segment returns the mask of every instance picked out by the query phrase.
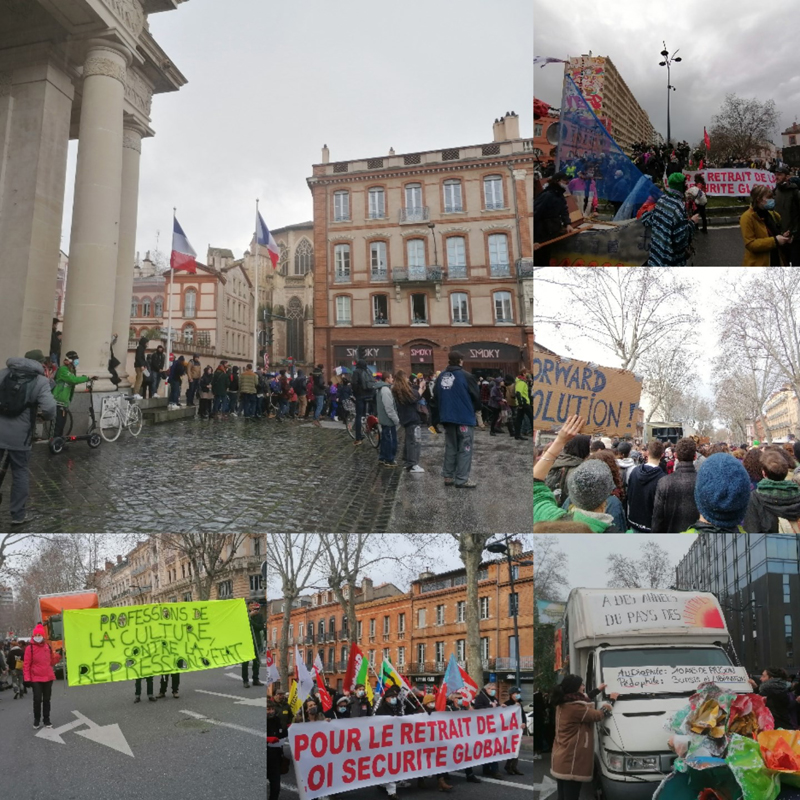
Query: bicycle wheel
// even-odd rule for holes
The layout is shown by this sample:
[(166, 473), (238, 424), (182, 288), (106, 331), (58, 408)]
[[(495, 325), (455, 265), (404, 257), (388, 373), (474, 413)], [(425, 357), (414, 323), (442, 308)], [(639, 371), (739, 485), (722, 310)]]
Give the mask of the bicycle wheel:
[(346, 424), (346, 429), (351, 438), (355, 440), (355, 429), (354, 416), (352, 414), (348, 416)]
[(380, 435), (381, 431), (380, 424), (377, 422), (377, 418), (371, 426), (369, 423), (369, 417), (365, 421), (364, 426), (366, 430), (366, 436), (371, 445), (376, 449), (378, 449), (380, 442)]
[(117, 440), (121, 433), (123, 425), (118, 406), (105, 403), (101, 405), (99, 425), (99, 431), (103, 439), (109, 443)]
[(138, 436), (141, 431), (143, 423), (143, 416), (141, 408), (135, 404), (130, 404), (128, 411), (127, 422), (126, 426), (129, 432), (134, 436)]

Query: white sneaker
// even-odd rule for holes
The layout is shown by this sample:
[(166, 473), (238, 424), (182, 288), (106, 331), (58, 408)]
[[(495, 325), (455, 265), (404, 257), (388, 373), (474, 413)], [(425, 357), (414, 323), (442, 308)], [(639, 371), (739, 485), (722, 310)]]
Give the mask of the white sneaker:
[(231, 416), (236, 417), (238, 416), (237, 412), (233, 411), (231, 412)]
[(408, 470), (411, 473), (420, 474), (425, 472), (424, 468), (417, 464), (412, 467)]
[(133, 399), (143, 399), (141, 395), (139, 394), (134, 394), (132, 395)]

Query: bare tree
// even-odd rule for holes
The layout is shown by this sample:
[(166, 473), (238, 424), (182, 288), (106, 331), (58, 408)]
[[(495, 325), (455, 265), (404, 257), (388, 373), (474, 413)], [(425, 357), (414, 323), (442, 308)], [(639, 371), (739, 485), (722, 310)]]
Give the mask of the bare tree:
[(713, 122), (710, 133), (712, 155), (716, 160), (723, 161), (727, 159), (751, 159), (762, 146), (774, 137), (779, 123), (780, 117), (773, 100), (768, 100), (761, 104), (756, 98), (742, 98), (731, 92), (726, 96), (719, 113), (713, 117)]
[(283, 602), (283, 615), (279, 654), (279, 668), (282, 688), (289, 690), (289, 629), (291, 612), (300, 596), (311, 584), (319, 560), (323, 553), (319, 540), (318, 535), (305, 533), (298, 534), (278, 533), (269, 533), (267, 543), (266, 553), (268, 585), (280, 584)]
[(251, 534), (247, 533), (225, 534), (199, 533), (185, 533), (183, 534), (154, 534), (165, 547), (172, 549), (183, 555), (190, 562), (192, 569), (192, 578), (199, 600), (206, 600), (210, 598), (212, 588), (217, 581), (224, 577), (232, 560), (236, 557), (237, 551)]
[(632, 371), (649, 355), (658, 349), (691, 336), (697, 321), (689, 311), (693, 304), (694, 283), (685, 276), (685, 270), (666, 267), (649, 268), (645, 270), (602, 267), (579, 268), (569, 267), (556, 272), (544, 270), (545, 276), (536, 278), (563, 288), (565, 299), (557, 308), (539, 308), (536, 315), (538, 325), (565, 329), (577, 337), (583, 337), (613, 352), (619, 361), (621, 368)]
[(680, 419), (692, 426), (699, 436), (710, 436), (713, 431), (715, 414), (711, 403), (693, 391), (684, 391), (681, 396), (680, 400), (675, 408), (676, 419)]
[(696, 360), (696, 356), (689, 346), (693, 332), (685, 338), (681, 337), (666, 341), (661, 347), (651, 350), (641, 361), (639, 367), (644, 376), (643, 390), (651, 400), (646, 422), (650, 422), (653, 417), (657, 420), (672, 421), (676, 420), (676, 411), (682, 404), (687, 394), (698, 380), (694, 367)]
[(639, 548), (640, 555), (638, 559), (622, 554), (612, 554), (607, 557), (609, 579), (608, 583), (609, 587), (632, 588), (666, 588), (673, 584), (673, 569), (667, 551), (661, 547), (652, 539), (641, 544)]
[(21, 556), (27, 558), (31, 558), (31, 551), (27, 548), (20, 547), (23, 545), (30, 545), (36, 540), (48, 540), (51, 536), (42, 534), (14, 534), (6, 533), (0, 535), (0, 576), (5, 572), (15, 573), (10, 567), (10, 559), (16, 556)]
[(554, 535), (548, 536), (535, 536), (533, 545), (534, 559), (534, 595), (536, 599), (555, 601), (564, 599), (564, 589), (569, 587), (568, 577), (568, 557), (564, 551), (559, 548), (559, 537)]

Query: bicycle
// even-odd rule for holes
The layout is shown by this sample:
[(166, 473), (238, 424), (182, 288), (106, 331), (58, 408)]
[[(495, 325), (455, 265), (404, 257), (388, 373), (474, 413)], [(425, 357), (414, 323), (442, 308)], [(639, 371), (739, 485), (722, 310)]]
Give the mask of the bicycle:
[(123, 425), (131, 435), (138, 436), (141, 431), (143, 424), (143, 414), (141, 409), (135, 402), (133, 396), (129, 395), (119, 395), (118, 407), (122, 416)]
[(124, 427), (134, 436), (138, 436), (141, 431), (143, 420), (141, 408), (136, 405), (132, 396), (120, 394), (111, 394), (103, 397), (101, 404), (101, 411), (100, 432), (104, 439), (109, 442), (117, 441)]
[[(362, 417), (362, 431), (369, 442), (376, 450), (379, 446), (380, 440), (381, 427), (377, 417), (373, 414), (365, 413)], [(356, 436), (355, 425), (355, 403), (350, 397), (342, 403), (342, 408), (348, 412), (346, 427), (347, 431), (351, 438), (355, 440)]]

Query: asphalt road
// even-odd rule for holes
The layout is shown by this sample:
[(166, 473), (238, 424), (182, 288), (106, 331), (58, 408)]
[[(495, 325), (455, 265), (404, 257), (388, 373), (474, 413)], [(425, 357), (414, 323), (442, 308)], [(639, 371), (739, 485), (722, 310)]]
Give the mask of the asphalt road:
[(223, 798), (264, 798), (266, 781), (266, 687), (244, 688), (238, 666), (183, 674), (178, 699), (173, 698), (168, 687), (166, 699), (147, 701), (144, 681), (142, 703), (134, 704), (134, 681), (85, 687), (68, 687), (62, 679), (53, 686), (51, 719), (54, 729), (33, 730), (32, 691), (15, 701), (11, 690), (0, 693), (0, 771), (3, 797), (31, 800), (142, 800), (147, 797), (162, 800), (219, 800)]
[[(501, 762), (501, 771), (506, 780), (483, 778), (480, 767), (475, 768), (475, 773), (483, 782), (479, 784), (467, 783), (464, 772), (451, 772), (447, 782), (453, 786), (452, 797), (461, 800), (486, 800), (503, 791), (504, 800), (529, 800), (534, 792), (532, 781), (534, 763), (532, 759), (532, 736), (523, 736), (519, 762), (519, 770), (526, 774), (522, 776), (506, 776)], [(443, 794), (439, 792), (436, 777), (425, 777), (426, 789), (417, 788), (416, 779), (411, 779), (412, 786), (408, 788), (398, 788), (398, 797), (416, 800), (431, 800), (435, 797), (442, 798)], [(337, 794), (337, 800), (375, 800), (386, 796), (384, 791), (375, 785), (365, 788)], [(289, 773), (282, 779), (280, 800), (297, 800), (299, 796), (293, 766)], [(289, 757), (289, 749), (285, 746), (285, 754)]]
[(740, 227), (736, 225), (731, 227), (709, 228), (709, 233), (705, 235), (699, 232), (694, 236), (693, 245), (696, 251), (693, 261), (688, 263), (698, 266), (741, 266), (744, 256), (744, 247)]

